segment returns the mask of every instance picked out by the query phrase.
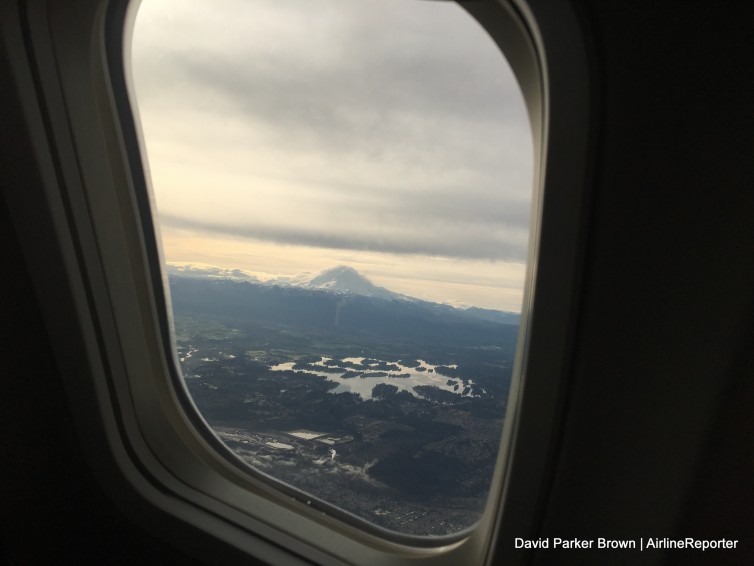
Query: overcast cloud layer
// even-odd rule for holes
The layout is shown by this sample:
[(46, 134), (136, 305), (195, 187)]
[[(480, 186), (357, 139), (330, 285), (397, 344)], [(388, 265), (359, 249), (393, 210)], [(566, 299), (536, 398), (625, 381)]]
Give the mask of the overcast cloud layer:
[(523, 101), (506, 62), (478, 25), (455, 4), (412, 0), (231, 0), (207, 2), (142, 0), (133, 39), (133, 72), (159, 214), (166, 226), (277, 243), (352, 250), (520, 262), (526, 258), (532, 163), (531, 138)]

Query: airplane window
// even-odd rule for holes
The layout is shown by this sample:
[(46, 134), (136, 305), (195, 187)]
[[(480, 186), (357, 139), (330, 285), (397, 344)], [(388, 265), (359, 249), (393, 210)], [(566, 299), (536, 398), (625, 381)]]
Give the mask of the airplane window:
[(169, 283), (176, 351), (184, 386), (207, 425), (250, 471), (322, 510), (405, 535), (442, 536), (464, 532), (481, 518), (497, 457), (516, 348), (526, 265), (533, 168), (533, 143), (524, 100), (506, 59), (478, 23), (455, 3), (396, 0), (275, 0), (204, 2), (142, 0), (133, 32), (132, 70)]

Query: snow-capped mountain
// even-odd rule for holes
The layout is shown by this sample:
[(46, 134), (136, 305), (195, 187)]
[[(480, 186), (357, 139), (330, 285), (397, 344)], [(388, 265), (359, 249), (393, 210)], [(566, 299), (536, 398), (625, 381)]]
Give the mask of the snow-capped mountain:
[(235, 268), (225, 268), (199, 263), (175, 263), (171, 262), (166, 265), (168, 275), (194, 278), (230, 280), (251, 282), (256, 283), (260, 282), (258, 277), (244, 270)]
[(223, 280), (244, 281), (269, 286), (297, 287), (308, 289), (317, 289), (342, 294), (349, 294), (387, 299), (408, 299), (408, 297), (375, 285), (352, 267), (342, 265), (326, 269), (316, 274), (304, 272), (291, 277), (280, 277), (268, 279), (263, 279), (245, 270), (234, 268), (226, 268), (198, 263), (171, 263), (167, 263), (167, 271), (170, 276)]
[(407, 297), (375, 285), (353, 268), (348, 266), (338, 266), (324, 270), (316, 275), (301, 279), (295, 283), (291, 281), (290, 285), (313, 289), (325, 290), (336, 293), (349, 294), (387, 299), (406, 299)]
[(213, 280), (221, 280), (250, 283), (263, 288), (275, 287), (313, 291), (319, 291), (341, 295), (351, 295), (391, 301), (400, 301), (405, 305), (422, 306), (435, 312), (505, 324), (518, 325), (520, 316), (518, 313), (512, 313), (474, 307), (466, 308), (458, 308), (447, 304), (435, 303), (401, 294), (376, 285), (352, 267), (342, 265), (330, 268), (315, 274), (304, 272), (291, 277), (261, 278), (245, 270), (219, 267), (196, 263), (168, 263), (167, 272), (171, 279), (178, 278)]

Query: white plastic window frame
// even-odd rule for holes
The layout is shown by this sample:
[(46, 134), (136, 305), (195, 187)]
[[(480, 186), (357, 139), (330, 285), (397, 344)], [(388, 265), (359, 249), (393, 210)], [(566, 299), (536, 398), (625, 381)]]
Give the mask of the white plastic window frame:
[[(63, 376), (69, 402), (89, 461), (104, 489), (126, 513), (157, 535), (208, 561), (232, 561), (249, 555), (268, 563), (375, 564), (406, 565), (428, 560), (437, 565), (492, 563), (503, 559), (510, 564), (524, 563), (526, 554), (513, 551), (513, 537), (535, 538), (545, 503), (567, 372), (578, 281), (587, 156), (589, 76), (582, 33), (571, 7), (558, 0), (477, 0), (460, 4), (482, 24), (503, 51), (519, 81), (528, 108), (535, 147), (534, 200), (524, 305), (508, 412), (486, 511), (477, 526), (456, 536), (435, 539), (386, 536), (313, 509), (248, 474), (222, 454), (228, 450), (205, 428), (176, 381), (176, 362), (168, 325), (169, 310), (149, 199), (149, 177), (129, 85), (128, 39), (139, 2), (123, 0), (21, 0), (2, 4), (2, 34), (14, 63), (12, 79), (21, 96), (42, 184), (12, 193), (9, 203)], [(59, 269), (51, 280), (50, 268)]]

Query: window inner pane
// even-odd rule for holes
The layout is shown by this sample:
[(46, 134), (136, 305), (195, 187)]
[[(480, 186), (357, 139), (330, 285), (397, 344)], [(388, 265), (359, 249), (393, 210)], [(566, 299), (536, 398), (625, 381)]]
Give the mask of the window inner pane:
[(454, 533), (474, 525), (483, 511), (497, 453), (512, 371), (527, 253), (532, 176), (532, 140), (522, 95), (502, 54), (478, 24), (454, 3), (402, 0), (228, 0), (208, 2), (142, 0), (133, 36), (133, 74), (170, 285), (178, 356), (185, 386), (214, 433), (255, 471), (298, 489), (303, 500), (324, 501), (371, 523), (405, 534), (436, 536)]

